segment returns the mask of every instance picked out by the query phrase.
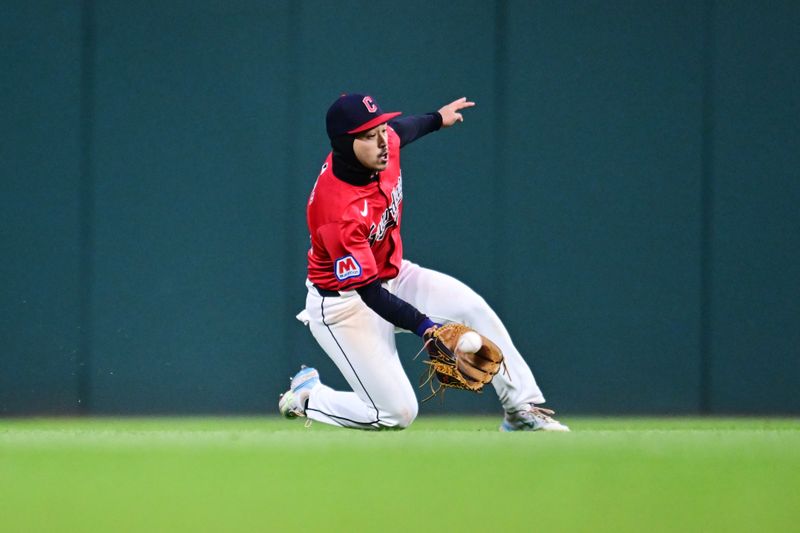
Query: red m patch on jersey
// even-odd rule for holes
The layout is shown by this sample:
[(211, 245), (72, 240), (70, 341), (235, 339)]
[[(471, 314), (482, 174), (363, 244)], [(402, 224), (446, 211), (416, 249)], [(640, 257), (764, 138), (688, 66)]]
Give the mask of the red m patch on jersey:
[(334, 267), (336, 278), (340, 281), (350, 278), (360, 276), (362, 272), (361, 266), (351, 254), (335, 261)]

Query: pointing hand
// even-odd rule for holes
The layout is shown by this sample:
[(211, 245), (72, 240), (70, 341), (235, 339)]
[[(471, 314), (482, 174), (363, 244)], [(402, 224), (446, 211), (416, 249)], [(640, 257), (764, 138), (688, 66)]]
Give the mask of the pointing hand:
[(463, 116), (459, 111), (466, 108), (473, 107), (476, 102), (468, 101), (465, 96), (442, 107), (438, 111), (442, 117), (442, 128), (450, 127), (451, 126), (458, 122), (463, 122)]

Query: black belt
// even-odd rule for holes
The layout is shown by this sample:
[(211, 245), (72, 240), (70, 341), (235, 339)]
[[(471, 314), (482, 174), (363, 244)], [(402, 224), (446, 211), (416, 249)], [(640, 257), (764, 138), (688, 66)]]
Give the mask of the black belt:
[(317, 291), (320, 295), (320, 296), (327, 297), (337, 297), (341, 294), (337, 291), (333, 291), (321, 288), (315, 284), (314, 285), (314, 286)]

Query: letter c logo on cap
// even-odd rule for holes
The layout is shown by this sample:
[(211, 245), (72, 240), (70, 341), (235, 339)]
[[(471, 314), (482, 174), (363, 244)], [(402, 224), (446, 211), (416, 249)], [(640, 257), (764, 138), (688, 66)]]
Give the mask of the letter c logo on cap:
[(367, 109), (370, 113), (375, 113), (377, 110), (377, 106), (375, 105), (373, 100), (371, 96), (365, 96), (362, 101)]

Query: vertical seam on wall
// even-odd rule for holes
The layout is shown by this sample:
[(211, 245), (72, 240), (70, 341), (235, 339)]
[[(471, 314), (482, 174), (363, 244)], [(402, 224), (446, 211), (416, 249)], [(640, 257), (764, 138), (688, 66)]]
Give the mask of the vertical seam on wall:
[(702, 149), (701, 154), (702, 166), (701, 207), (701, 261), (700, 334), (700, 412), (709, 414), (712, 409), (712, 370), (713, 356), (712, 333), (713, 266), (714, 200), (714, 108), (713, 104), (714, 86), (714, 0), (705, 0), (704, 5), (702, 123)]
[(80, 99), (79, 132), (80, 139), (79, 216), (79, 251), (80, 257), (79, 276), (80, 298), (79, 326), (80, 330), (77, 363), (78, 388), (77, 409), (80, 414), (90, 413), (91, 407), (92, 346), (93, 328), (92, 320), (94, 240), (94, 230), (93, 225), (95, 206), (94, 188), (95, 184), (92, 160), (93, 149), (94, 71), (95, 37), (93, 0), (83, 0), (81, 4), (80, 35), (81, 41), (80, 64)]
[[(284, 180), (285, 193), (284, 228), (284, 251), (286, 255), (284, 263), (284, 286), (287, 291), (284, 295), (285, 316), (290, 317), (295, 316), (297, 303), (292, 299), (295, 283), (299, 281), (293, 277), (294, 271), (292, 265), (303, 257), (293, 229), (298, 222), (295, 218), (295, 203), (298, 197), (299, 187), (296, 172), (298, 158), (296, 137), (286, 134), (285, 138), (286, 176)], [(299, 62), (300, 9), (302, 3), (292, 0), (287, 0), (287, 54), (286, 59), (287, 81), (287, 96), (284, 132), (297, 131), (296, 110), (300, 107)], [(294, 355), (291, 349), (295, 344), (295, 329), (287, 325), (284, 329), (284, 348), (283, 355), (287, 369), (292, 365)]]
[(497, 300), (495, 304), (501, 313), (505, 302), (504, 280), (506, 275), (505, 268), (507, 262), (504, 255), (509, 249), (507, 239), (505, 206), (507, 182), (505, 159), (505, 133), (507, 129), (507, 96), (506, 92), (507, 76), (507, 38), (508, 2), (504, 0), (496, 0), (495, 7), (494, 65), (493, 80), (494, 99), (493, 103), (494, 119), (493, 174), (491, 178), (493, 195), (493, 208), (495, 224), (495, 238), (492, 242), (493, 246), (493, 270), (494, 274), (491, 278), (495, 284), (494, 293)]

